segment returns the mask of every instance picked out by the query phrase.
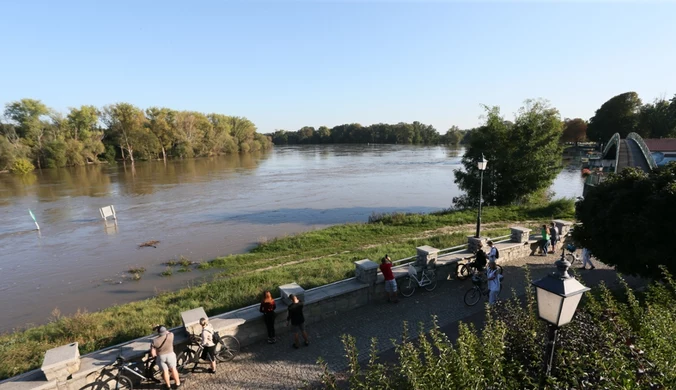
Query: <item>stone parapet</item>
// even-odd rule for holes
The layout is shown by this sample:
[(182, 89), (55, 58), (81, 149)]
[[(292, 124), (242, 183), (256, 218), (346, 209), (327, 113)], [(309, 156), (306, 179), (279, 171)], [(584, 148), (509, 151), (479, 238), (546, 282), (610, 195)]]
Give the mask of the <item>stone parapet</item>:
[(417, 256), (415, 264), (416, 267), (434, 267), (438, 256), (439, 249), (427, 245), (425, 246), (417, 247)]
[(197, 335), (202, 333), (202, 328), (199, 322), (201, 318), (208, 318), (208, 317), (205, 311), (202, 307), (194, 309), (180, 313), (185, 330), (189, 334), (193, 334)]
[(516, 226), (510, 228), (511, 230), (511, 242), (517, 243), (521, 243), (528, 242), (529, 240), (530, 233), (532, 229)]
[(555, 225), (559, 231), (561, 235), (562, 236), (566, 236), (572, 227), (573, 226), (573, 222), (562, 220), (554, 220)]
[(488, 239), (488, 237), (479, 237), (479, 238), (472, 236), (468, 236), (468, 251), (472, 252), (473, 253), (477, 251), (480, 246), (486, 248)]
[(61, 381), (65, 380), (70, 376), (75, 373), (80, 369), (80, 356), (77, 342), (51, 349), (46, 351), (41, 369), (48, 382), (54, 380)]
[(296, 283), (292, 283), (280, 286), (279, 287), (280, 294), (282, 300), (289, 306), (292, 302), (289, 296), (293, 294), (293, 295), (297, 296), (299, 300), (305, 302), (305, 290), (301, 286)]
[(358, 281), (365, 284), (372, 285), (376, 283), (377, 277), (377, 273), (379, 266), (377, 263), (367, 259), (362, 260), (354, 262), (355, 266), (355, 276)]

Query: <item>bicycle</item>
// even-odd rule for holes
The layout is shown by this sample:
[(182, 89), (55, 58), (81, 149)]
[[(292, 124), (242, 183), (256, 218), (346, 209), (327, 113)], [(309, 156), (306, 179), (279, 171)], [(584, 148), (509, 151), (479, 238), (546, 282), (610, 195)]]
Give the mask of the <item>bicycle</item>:
[[(466, 292), (464, 296), (464, 303), (468, 306), (473, 306), (477, 304), (482, 296), (488, 297), (490, 292), (488, 289), (487, 281), (482, 278), (479, 273), (474, 273), (472, 279), (473, 287)], [(498, 296), (502, 289), (502, 283), (500, 283), (500, 290)]]
[[(201, 363), (201, 359), (204, 349), (201, 343), (201, 338), (195, 334), (191, 334), (189, 343), (185, 350), (180, 353), (177, 358), (177, 367), (179, 374), (186, 374), (189, 372), (194, 372), (197, 366)], [(236, 355), (240, 352), (240, 342), (233, 336), (228, 335), (220, 336), (218, 332), (214, 332), (214, 341), (216, 345), (215, 357), (218, 362), (227, 362), (233, 360)], [(192, 369), (187, 368), (190, 363), (194, 363)], [(193, 347), (197, 347), (196, 351)]]
[[(105, 381), (97, 381), (98, 386), (94, 388), (105, 390), (117, 390), (122, 389), (129, 390), (133, 390), (133, 383), (132, 378), (134, 378), (142, 383), (161, 383), (160, 377), (163, 371), (155, 364), (157, 358), (152, 358), (147, 354), (145, 360), (143, 370), (138, 367), (138, 363), (129, 361), (120, 355), (118, 355), (113, 363), (102, 370), (100, 377), (101, 379), (107, 373), (111, 378)], [(115, 375), (110, 374), (115, 370), (117, 371)], [(114, 387), (112, 384), (114, 381)]]
[(438, 283), (435, 269), (431, 268), (423, 268), (421, 279), (418, 279), (418, 273), (413, 265), (409, 265), (408, 270), (408, 274), (403, 281), (400, 288), (401, 292), (404, 297), (409, 297), (413, 295), (417, 287), (424, 287), (428, 291), (432, 291), (436, 288)]
[[(474, 266), (474, 261), (468, 261), (458, 268), (457, 277), (460, 280), (464, 280), (471, 275), (472, 275), (480, 271)], [(500, 265), (496, 264), (496, 268), (498, 269), (498, 273), (501, 275), (503, 274), (503, 270)]]
[[(575, 245), (569, 243), (565, 245), (562, 249), (562, 253), (561, 258), (563, 260), (567, 260), (571, 265), (572, 266), (577, 262), (581, 263), (581, 259), (576, 252), (577, 248), (576, 249)], [(567, 250), (569, 253), (565, 253)]]

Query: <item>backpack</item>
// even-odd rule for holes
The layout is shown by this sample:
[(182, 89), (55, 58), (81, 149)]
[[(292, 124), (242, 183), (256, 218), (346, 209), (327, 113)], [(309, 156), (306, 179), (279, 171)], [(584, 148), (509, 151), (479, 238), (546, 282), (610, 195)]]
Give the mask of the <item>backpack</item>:
[(499, 249), (498, 251), (497, 247), (493, 247), (494, 250), (495, 248), (495, 259), (499, 259), (500, 255), (499, 254)]

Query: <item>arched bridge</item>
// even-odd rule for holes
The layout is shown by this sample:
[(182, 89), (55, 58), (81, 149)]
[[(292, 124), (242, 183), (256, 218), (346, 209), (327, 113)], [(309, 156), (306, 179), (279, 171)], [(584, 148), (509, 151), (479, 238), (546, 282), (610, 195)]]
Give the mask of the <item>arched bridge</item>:
[(657, 167), (657, 165), (650, 151), (640, 135), (632, 132), (625, 139), (621, 139), (619, 133), (615, 133), (605, 147), (602, 153), (604, 160), (614, 160), (614, 172), (619, 172), (628, 167), (635, 167), (647, 172)]

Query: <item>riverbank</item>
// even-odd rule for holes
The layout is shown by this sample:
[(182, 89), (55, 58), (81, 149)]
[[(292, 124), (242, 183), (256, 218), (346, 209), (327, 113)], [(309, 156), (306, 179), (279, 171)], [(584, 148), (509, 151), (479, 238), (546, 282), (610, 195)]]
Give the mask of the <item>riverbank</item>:
[[(179, 312), (201, 306), (211, 315), (228, 311), (257, 302), (261, 291), (269, 288), (278, 297), (277, 286), (294, 281), (307, 289), (353, 276), (354, 261), (366, 258), (377, 259), (388, 253), (395, 259), (411, 256), (416, 246), (427, 245), (442, 248), (465, 243), (467, 235), (472, 233), (476, 214), (474, 210), (407, 215), (397, 214), (374, 216), (372, 223), (347, 224), (276, 239), (258, 246), (248, 253), (220, 258), (210, 261), (208, 266), (219, 271), (212, 282), (159, 295), (153, 298), (112, 307), (93, 313), (82, 312), (70, 317), (56, 317), (48, 324), (0, 336), (0, 358), (4, 363), (0, 369), (0, 378), (7, 378), (40, 366), (45, 350), (77, 340), (82, 354), (149, 334), (152, 323), (163, 323), (169, 326), (180, 326)], [(483, 210), (484, 234), (494, 236), (506, 234), (508, 226), (515, 221), (529, 221), (534, 227), (540, 221), (556, 218), (573, 218), (573, 203), (569, 200), (559, 200), (543, 207), (490, 207)]]

